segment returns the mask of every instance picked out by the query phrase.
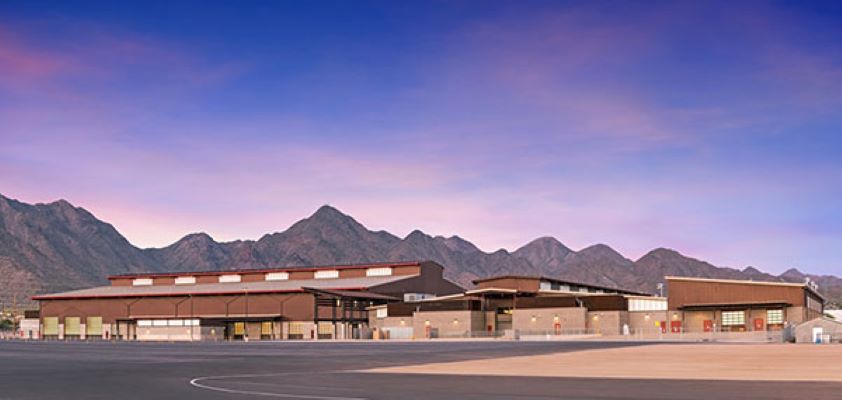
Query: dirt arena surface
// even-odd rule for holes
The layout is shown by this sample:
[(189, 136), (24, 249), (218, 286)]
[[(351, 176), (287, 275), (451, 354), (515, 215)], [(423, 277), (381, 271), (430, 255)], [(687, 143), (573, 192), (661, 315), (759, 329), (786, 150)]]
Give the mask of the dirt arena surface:
[(773, 381), (811, 381), (842, 382), (842, 346), (827, 346), (784, 344), (671, 344), (620, 348), (592, 349), (575, 352), (509, 357), (490, 360), (473, 360), (457, 362), (416, 365), (376, 369), (370, 372), (437, 374), (581, 378), (594, 378), (714, 380)]
[[(505, 370), (510, 359), (534, 359), (550, 354), (554, 357), (614, 349), (682, 346), (627, 342), (527, 342), (505, 341), (331, 342), (174, 343), (102, 342), (26, 342), (0, 341), (0, 400), (133, 399), (198, 399), (205, 400), (264, 399), (349, 400), (530, 400), (554, 399), (575, 400), (699, 400), (722, 399), (759, 400), (840, 400), (842, 382), (809, 382), (742, 380), (579, 378), (516, 376), (359, 372), (425, 364), (457, 365), (467, 362), (481, 362)], [(833, 367), (821, 354), (816, 364)], [(807, 352), (816, 351), (810, 346), (792, 346)], [(529, 369), (542, 371), (546, 366), (535, 363)]]

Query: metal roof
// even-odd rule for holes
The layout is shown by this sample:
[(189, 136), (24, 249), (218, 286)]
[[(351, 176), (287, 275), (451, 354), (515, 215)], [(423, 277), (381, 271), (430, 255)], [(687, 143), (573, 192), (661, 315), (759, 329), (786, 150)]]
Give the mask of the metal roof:
[(823, 295), (806, 283), (782, 282), (759, 281), (747, 280), (718, 279), (714, 278), (689, 277), (677, 276), (665, 276), (665, 280), (700, 282), (722, 283), (729, 284), (767, 285), (772, 286), (797, 287), (802, 288), (814, 294), (826, 302), (826, 299)]
[(408, 261), (406, 262), (390, 262), (374, 263), (306, 266), (279, 267), (273, 268), (254, 268), (223, 270), (205, 271), (165, 272), (141, 273), (133, 273), (110, 275), (107, 279), (147, 278), (162, 277), (201, 276), (235, 274), (261, 273), (282, 272), (296, 272), (305, 271), (330, 270), (374, 268), (417, 266), (421, 265), (423, 261)]
[(754, 307), (773, 306), (788, 307), (792, 305), (784, 300), (766, 300), (764, 301), (751, 301), (747, 302), (743, 301), (731, 302), (707, 303), (691, 303), (683, 304), (677, 308), (681, 310), (702, 309), (739, 308)]
[(615, 292), (619, 294), (627, 294), (645, 296), (652, 295), (649, 293), (641, 292), (619, 288), (599, 285), (581, 282), (572, 281), (544, 276), (509, 275), (508, 275), (501, 275), (473, 280), (472, 283), (477, 284), (483, 282), (505, 279), (539, 280), (556, 282), (561, 284), (585, 287), (601, 290), (607, 290)]
[(373, 287), (410, 278), (417, 277), (417, 275), (400, 275), (396, 276), (348, 278), (271, 281), (220, 283), (183, 285), (139, 286), (103, 286), (66, 292), (33, 296), (35, 300), (94, 298), (135, 297), (158, 297), (169, 296), (241, 294), (246, 293), (254, 294), (288, 292), (303, 292), (305, 288), (316, 289), (341, 290), (363, 290)]

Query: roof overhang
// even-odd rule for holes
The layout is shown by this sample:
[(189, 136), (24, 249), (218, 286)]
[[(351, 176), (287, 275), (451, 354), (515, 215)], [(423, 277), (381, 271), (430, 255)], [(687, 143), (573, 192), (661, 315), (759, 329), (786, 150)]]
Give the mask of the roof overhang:
[(379, 300), (398, 301), (401, 300), (395, 297), (381, 294), (364, 291), (337, 290), (327, 289), (321, 289), (305, 287), (301, 289), (306, 292), (338, 299), (348, 299), (371, 300)]
[(792, 304), (782, 300), (769, 300), (771, 301), (748, 302), (707, 303), (696, 303), (684, 304), (678, 307), (678, 310), (685, 311), (699, 311), (722, 310), (738, 310), (756, 308), (781, 308), (793, 306)]
[(493, 294), (508, 294), (513, 295), (519, 293), (519, 291), (515, 289), (501, 288), (485, 288), (481, 289), (467, 290), (464, 295), (472, 295)]

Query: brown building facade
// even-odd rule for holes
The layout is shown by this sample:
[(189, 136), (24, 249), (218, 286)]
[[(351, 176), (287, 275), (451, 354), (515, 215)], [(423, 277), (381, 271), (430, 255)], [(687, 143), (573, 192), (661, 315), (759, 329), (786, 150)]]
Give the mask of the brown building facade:
[(364, 336), (368, 322), (367, 307), (401, 300), (407, 295), (418, 297), (438, 296), (461, 292), (462, 288), (442, 278), (443, 267), (433, 262), (408, 262), (299, 268), (180, 273), (123, 275), (109, 277), (112, 285), (68, 292), (34, 296), (40, 303), (41, 332), (44, 338), (69, 339), (178, 340), (235, 340), (356, 338)]
[(823, 313), (825, 300), (810, 283), (761, 282), (680, 277), (666, 277), (669, 292), (668, 301), (670, 316), (670, 327), (671, 331), (696, 332), (707, 332), (726, 331), (733, 332), (781, 330), (788, 325), (794, 325), (820, 317)]
[(666, 299), (632, 291), (541, 277), (517, 276), (501, 276), (473, 281), (478, 288), (459, 294), (412, 302), (392, 303), (375, 307), (376, 312), (369, 314), (371, 326), (383, 332), (384, 337), (421, 338), (508, 336), (516, 337), (556, 335), (578, 335), (591, 334), (618, 335), (635, 331), (656, 331), (656, 322), (664, 320), (666, 311)]

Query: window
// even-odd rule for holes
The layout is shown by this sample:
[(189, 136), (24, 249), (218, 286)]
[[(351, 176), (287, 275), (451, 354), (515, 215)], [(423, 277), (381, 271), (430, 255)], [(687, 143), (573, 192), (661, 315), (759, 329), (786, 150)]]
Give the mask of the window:
[(303, 335), (304, 331), (304, 328), (303, 323), (299, 322), (290, 322), (289, 325), (289, 334), (292, 335)]
[(265, 280), (268, 281), (281, 281), (288, 280), (289, 278), (289, 273), (287, 272), (276, 272), (272, 273), (267, 273), (265, 276)]
[(326, 279), (339, 278), (339, 271), (337, 270), (319, 270), (315, 272), (314, 278), (317, 279)]
[(667, 301), (660, 299), (646, 299), (630, 298), (628, 301), (628, 307), (629, 311), (667, 311)]
[(385, 307), (381, 307), (383, 308), (378, 308), (376, 311), (376, 318), (378, 318), (380, 319), (388, 317), (388, 309)]
[(137, 278), (132, 281), (132, 285), (135, 286), (149, 286), (153, 285), (153, 280), (150, 278)]
[(382, 267), (378, 268), (368, 268), (366, 271), (366, 276), (391, 276), (392, 274), (392, 268), (388, 267)]
[(143, 327), (147, 327), (152, 326), (152, 321), (150, 320), (138, 320), (137, 323), (138, 326)]
[(783, 324), (784, 322), (783, 314), (783, 310), (767, 310), (767, 319), (766, 323), (769, 324)]
[(334, 326), (332, 323), (328, 322), (319, 322), (318, 325), (318, 331), (319, 335), (332, 335), (334, 331)]
[(745, 315), (744, 311), (722, 311), (722, 325), (724, 326), (745, 325)]
[(196, 282), (196, 277), (192, 276), (183, 276), (181, 277), (176, 277), (175, 282), (176, 285), (182, 285), (195, 284)]
[(264, 321), (265, 322), (261, 322), (261, 336), (268, 336), (272, 335), (273, 327), (273, 326), (272, 322)]
[(219, 276), (219, 280), (217, 280), (221, 283), (233, 283), (240, 282), (241, 280), (241, 276), (236, 274), (230, 274), (228, 275), (223, 275)]
[(184, 325), (184, 321), (179, 319), (172, 319), (167, 321), (167, 325), (170, 326), (182, 326)]
[(152, 326), (159, 327), (168, 325), (167, 320), (153, 320), (152, 322)]
[(540, 290), (552, 290), (552, 286), (551, 282), (547, 281), (540, 281)]

